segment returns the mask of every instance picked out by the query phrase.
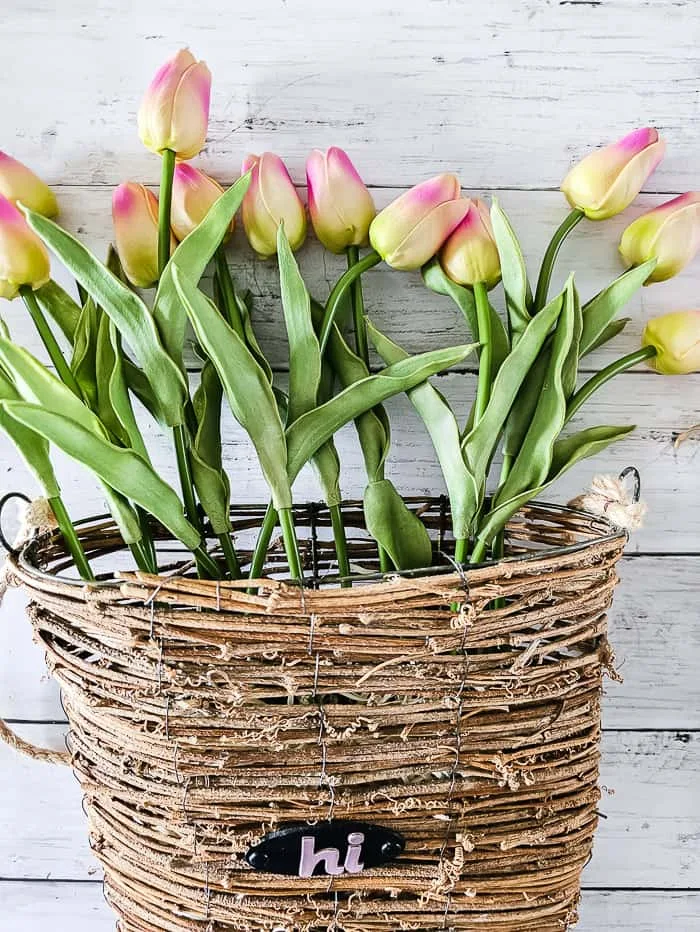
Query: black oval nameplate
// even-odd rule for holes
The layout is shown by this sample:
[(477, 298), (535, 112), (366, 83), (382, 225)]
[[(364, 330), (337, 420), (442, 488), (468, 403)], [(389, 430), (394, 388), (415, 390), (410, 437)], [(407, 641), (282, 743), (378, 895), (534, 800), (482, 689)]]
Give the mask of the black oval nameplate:
[(264, 837), (262, 841), (247, 852), (246, 860), (257, 871), (307, 878), (314, 876), (337, 876), (345, 874), (357, 874), (366, 869), (379, 866), (398, 857), (404, 851), (405, 841), (400, 834), (384, 827), (350, 820), (335, 820), (310, 826), (306, 825), (287, 826)]

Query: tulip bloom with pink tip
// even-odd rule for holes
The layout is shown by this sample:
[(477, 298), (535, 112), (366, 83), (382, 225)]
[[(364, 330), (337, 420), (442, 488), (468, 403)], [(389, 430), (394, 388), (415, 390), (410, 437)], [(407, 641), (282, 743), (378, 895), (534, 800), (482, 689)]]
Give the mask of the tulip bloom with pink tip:
[(308, 157), (306, 166), (309, 212), (314, 230), (319, 240), (329, 251), (339, 254), (351, 246), (367, 245), (370, 225), (376, 214), (375, 206), (371, 195), (347, 154), (339, 147), (330, 147), (326, 153), (316, 149)]
[(35, 290), (45, 284), (50, 279), (50, 261), (46, 248), (39, 238), (29, 227), (23, 215), (6, 197), (0, 195), (0, 298), (13, 299), (19, 294), (21, 287), (29, 287)]
[(204, 62), (197, 61), (188, 49), (182, 49), (158, 70), (145, 95), (138, 112), (138, 127), (141, 140), (148, 149), (158, 154), (166, 150), (172, 150), (179, 159), (188, 159), (197, 155), (204, 146), (208, 127), (211, 86), (211, 73)]
[[(123, 268), (130, 282), (137, 287), (148, 288), (155, 284), (159, 277), (158, 252), (158, 220), (159, 206), (157, 197), (143, 185), (132, 182), (120, 184), (113, 194), (112, 209), (116, 248)], [(175, 239), (171, 235), (171, 253), (175, 246)]]
[(494, 237), (488, 206), (480, 199), (472, 201), (468, 212), (447, 240), (440, 253), (440, 262), (447, 276), (458, 284), (471, 286), (482, 282), (490, 290), (501, 280), (500, 258)]
[(469, 200), (461, 197), (460, 181), (452, 174), (442, 174), (419, 184), (403, 194), (377, 215), (370, 227), (370, 242), (375, 251), (392, 267), (398, 270), (411, 270), (418, 269), (437, 253), (445, 241), (466, 215), (470, 205)]
[(664, 281), (678, 274), (695, 256), (700, 248), (700, 192), (689, 192), (659, 206), (636, 219), (623, 233), (619, 248), (624, 261), (630, 266), (638, 266), (651, 259), (657, 259), (657, 264), (645, 284)]
[(251, 172), (251, 181), (242, 203), (242, 221), (250, 245), (261, 258), (268, 258), (277, 253), (277, 233), (280, 223), (284, 224), (285, 233), (292, 249), (297, 250), (305, 240), (307, 227), (306, 212), (287, 169), (281, 158), (269, 151), (260, 156), (247, 154), (242, 167), (242, 175)]
[(19, 202), (33, 211), (48, 217), (54, 217), (58, 212), (58, 205), (55, 196), (49, 187), (30, 169), (22, 163), (3, 152), (0, 151), (0, 195), (15, 204)]
[[(224, 192), (222, 187), (213, 179), (200, 170), (189, 164), (182, 162), (177, 165), (174, 172), (171, 214), (171, 225), (177, 239), (182, 240), (200, 224), (214, 204)], [(232, 221), (228, 233), (233, 231), (234, 221)]]
[(562, 184), (561, 189), (572, 208), (581, 210), (590, 220), (604, 220), (619, 214), (631, 204), (662, 159), (665, 152), (665, 143), (654, 128), (642, 128), (631, 133), (615, 143), (591, 153), (572, 168)]
[(648, 365), (660, 374), (677, 375), (700, 372), (700, 310), (688, 310), (669, 313), (650, 320), (645, 327), (642, 338), (642, 346), (653, 346), (657, 351), (655, 356), (648, 360)]

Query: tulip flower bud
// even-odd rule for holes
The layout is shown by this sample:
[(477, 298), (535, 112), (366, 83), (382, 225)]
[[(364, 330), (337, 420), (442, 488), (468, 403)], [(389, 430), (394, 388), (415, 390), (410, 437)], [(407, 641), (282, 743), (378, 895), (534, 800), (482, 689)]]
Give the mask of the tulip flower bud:
[[(220, 184), (203, 172), (187, 163), (177, 163), (174, 174), (171, 213), (171, 224), (177, 240), (182, 240), (199, 225), (214, 204), (224, 192)], [(233, 231), (234, 221), (232, 220), (229, 234)]]
[(454, 174), (442, 174), (417, 185), (403, 194), (377, 215), (370, 227), (370, 241), (372, 246), (391, 267), (400, 270), (411, 270), (419, 268), (436, 254), (445, 241), (468, 212), (470, 204), (469, 200), (460, 197), (460, 183)]
[(58, 212), (58, 206), (55, 195), (47, 185), (25, 165), (0, 150), (0, 194), (13, 203), (20, 202), (34, 211), (48, 217), (54, 217)]
[(680, 196), (650, 211), (633, 221), (623, 234), (619, 248), (621, 255), (629, 266), (638, 266), (650, 259), (657, 259), (657, 264), (645, 284), (667, 280), (682, 270), (695, 256), (700, 248), (700, 192), (691, 192)]
[(253, 249), (263, 258), (269, 258), (277, 252), (277, 232), (280, 224), (284, 222), (284, 229), (292, 250), (298, 249), (305, 240), (307, 223), (305, 210), (284, 162), (275, 154), (267, 152), (260, 156), (249, 155), (244, 159), (242, 170), (243, 175), (252, 170), (251, 182), (242, 203), (242, 221), (248, 239)]
[(653, 319), (648, 322), (643, 333), (642, 346), (653, 346), (658, 353), (647, 362), (649, 366), (662, 374), (673, 375), (700, 372), (700, 310), (688, 310), (669, 313)]
[(306, 165), (309, 211), (314, 230), (321, 243), (331, 252), (341, 253), (351, 246), (367, 245), (370, 225), (376, 214), (375, 206), (371, 195), (346, 153), (338, 147), (332, 147), (325, 153), (316, 149), (309, 155)]
[[(157, 197), (143, 185), (131, 182), (120, 184), (113, 194), (112, 209), (116, 248), (124, 270), (128, 278), (136, 287), (149, 288), (159, 279), (158, 252), (158, 219), (159, 207)], [(175, 239), (171, 234), (171, 253), (175, 247)]]
[(665, 143), (654, 128), (645, 128), (634, 131), (614, 144), (593, 152), (572, 168), (560, 187), (572, 207), (582, 210), (590, 220), (604, 220), (616, 215), (628, 207), (639, 193), (645, 183), (662, 159), (665, 151)]
[(29, 227), (23, 215), (6, 197), (0, 195), (0, 298), (14, 299), (22, 286), (29, 286), (33, 289), (38, 289), (50, 279), (50, 263), (47, 251), (42, 241)]
[(211, 84), (211, 73), (204, 62), (198, 62), (188, 49), (180, 51), (159, 69), (145, 94), (138, 113), (138, 126), (140, 139), (146, 147), (157, 154), (167, 149), (173, 150), (179, 159), (188, 159), (197, 155), (204, 146), (208, 125)]
[(449, 237), (440, 252), (440, 261), (444, 271), (457, 284), (473, 286), (476, 282), (484, 283), (489, 290), (501, 280), (500, 258), (494, 237), (488, 206), (481, 200), (477, 199), (472, 202), (467, 214)]

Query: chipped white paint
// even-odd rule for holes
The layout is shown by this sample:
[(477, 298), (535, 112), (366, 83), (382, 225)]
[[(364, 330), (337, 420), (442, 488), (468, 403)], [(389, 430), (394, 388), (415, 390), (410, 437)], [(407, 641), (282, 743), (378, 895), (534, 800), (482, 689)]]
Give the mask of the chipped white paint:
[[(479, 0), (467, 5), (454, 0), (328, 2), (324, 0), (259, 0), (252, 6), (155, 0), (145, 3), (5, 0), (0, 45), (4, 65), (2, 146), (57, 183), (65, 223), (101, 253), (110, 238), (110, 188), (124, 178), (157, 182), (158, 159), (140, 149), (133, 124), (139, 96), (158, 61), (185, 42), (210, 63), (215, 76), (211, 140), (199, 163), (225, 182), (236, 176), (244, 152), (270, 148), (283, 154), (300, 184), (307, 149), (334, 143), (347, 147), (383, 205), (397, 190), (441, 170), (456, 170), (471, 191), (496, 191), (522, 237), (532, 269), (566, 204), (556, 189), (571, 162), (591, 147), (644, 123), (656, 124), (669, 141), (669, 154), (637, 207), (607, 225), (581, 224), (562, 253), (561, 276), (572, 265), (585, 298), (620, 270), (614, 249), (623, 226), (645, 206), (700, 184), (700, 69), (696, 52), (700, 6), (688, 0)], [(605, 715), (604, 779), (617, 793), (603, 800), (604, 820), (585, 886), (580, 932), (700, 932), (700, 810), (698, 802), (700, 703), (697, 593), (700, 588), (699, 440), (673, 448), (674, 433), (700, 420), (700, 379), (665, 380), (643, 370), (620, 378), (584, 411), (581, 423), (637, 422), (635, 436), (595, 462), (580, 466), (556, 492), (562, 501), (579, 490), (591, 473), (638, 464), (651, 510), (646, 529), (633, 540), (625, 563), (610, 626), (625, 684), (610, 686)], [(37, 932), (49, 926), (81, 932), (107, 932), (114, 924), (101, 895), (85, 835), (77, 787), (70, 774), (11, 756), (4, 748), (0, 753), (0, 879), (0, 925), (4, 932)], [(465, 340), (467, 331), (449, 302), (426, 292), (417, 275), (392, 276), (379, 268), (367, 275), (367, 304), (376, 323), (415, 351)], [(42, 677), (41, 654), (31, 644), (21, 596), (13, 593), (0, 615), (0, 715), (39, 722), (64, 720), (54, 685)], [(397, 431), (390, 469), (402, 491), (420, 493), (438, 489), (438, 474), (425, 432), (403, 399), (388, 406), (403, 430)], [(239, 234), (230, 248), (231, 265), (256, 298), (255, 324), (276, 367), (284, 368), (274, 263), (252, 263)], [(670, 283), (645, 289), (628, 310), (633, 321), (614, 346), (621, 354), (637, 347), (644, 319), (665, 309), (698, 305), (700, 263)], [(248, 465), (249, 449), (230, 423), (225, 454), (240, 499), (263, 499), (265, 490)], [(82, 471), (62, 462), (60, 472), (67, 502), (77, 514), (103, 509), (98, 492)], [(311, 244), (299, 256), (313, 292), (322, 298), (341, 266)], [(363, 469), (351, 429), (340, 437), (348, 495), (361, 490)], [(14, 455), (0, 439), (0, 488), (30, 487)], [(473, 388), (474, 376), (467, 372), (440, 379), (440, 385), (463, 410)], [(36, 346), (19, 304), (1, 308), (18, 339)], [(169, 447), (150, 426), (146, 432), (157, 466), (172, 477)], [(29, 726), (31, 737), (61, 742), (63, 725)], [(608, 362), (614, 350), (605, 347), (586, 362), (593, 370)], [(306, 473), (298, 482), (299, 499), (319, 494)]]

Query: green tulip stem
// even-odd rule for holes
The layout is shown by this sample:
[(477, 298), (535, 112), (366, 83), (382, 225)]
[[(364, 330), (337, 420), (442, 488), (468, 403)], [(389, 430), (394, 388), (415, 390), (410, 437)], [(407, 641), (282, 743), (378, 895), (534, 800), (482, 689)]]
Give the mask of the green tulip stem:
[(646, 360), (653, 358), (658, 353), (654, 346), (646, 346), (613, 362), (586, 382), (571, 398), (567, 407), (565, 424), (569, 422), (591, 395), (611, 379), (621, 373)]
[(468, 541), (466, 538), (458, 538), (455, 542), (455, 563), (462, 564), (466, 562)]
[(341, 587), (346, 588), (352, 586), (351, 575), (351, 570), (348, 556), (346, 535), (340, 505), (329, 505), (330, 516), (338, 562), (339, 574), (341, 577)]
[(175, 171), (175, 152), (169, 148), (162, 151), (161, 184), (159, 194), (159, 224), (158, 247), (158, 258), (159, 274), (161, 276), (170, 258), (171, 226), (171, 211), (174, 171)]
[[(278, 518), (277, 512), (271, 502), (268, 506), (257, 540), (251, 563), (249, 579), (254, 580), (260, 578), (264, 571), (267, 553), (272, 535), (277, 524)], [(256, 590), (253, 588), (248, 590), (249, 594), (255, 594)]]
[[(185, 425), (178, 425), (173, 428), (173, 434), (178, 470), (183, 497), (185, 514), (191, 525), (203, 535), (203, 531), (196, 503), (189, 453), (189, 437)], [(207, 552), (202, 544), (193, 551), (200, 578), (220, 578), (221, 574), (217, 565)]]
[(84, 551), (63, 501), (60, 496), (54, 496), (48, 499), (58, 525), (68, 547), (76, 567), (82, 579), (86, 581), (94, 581), (95, 577), (92, 571)]
[(82, 394), (71, 370), (65, 359), (56, 339), (47, 322), (31, 287), (25, 285), (20, 288), (20, 293), (38, 332), (60, 379), (77, 396), (82, 399)]
[(223, 244), (221, 244), (215, 254), (215, 261), (216, 277), (220, 288), (224, 315), (232, 328), (241, 339), (245, 340), (244, 331), (234, 285)]
[[(369, 349), (364, 308), (364, 302), (361, 277), (358, 277), (350, 284), (356, 347), (357, 354), (369, 369)], [(348, 246), (347, 251), (347, 262), (349, 271), (359, 263), (359, 250), (357, 246)]]
[(229, 533), (224, 533), (217, 536), (224, 555), (231, 579), (238, 580), (242, 578), (240, 566), (233, 542)]
[(483, 538), (477, 537), (469, 562), (472, 564), (477, 564), (483, 562), (486, 553), (487, 543)]
[(291, 508), (283, 508), (279, 510), (279, 519), (291, 577), (303, 585), (303, 576), (301, 566), (301, 562), (292, 511)]
[(381, 256), (372, 250), (363, 258), (346, 270), (332, 290), (325, 307), (323, 321), (320, 329), (319, 340), (321, 351), (324, 354), (332, 328), (342, 300), (348, 288), (365, 272), (382, 261)]
[(556, 231), (549, 244), (545, 253), (539, 275), (536, 290), (534, 306), (534, 313), (539, 312), (546, 304), (553, 271), (558, 253), (566, 237), (585, 216), (584, 212), (577, 208), (573, 208)]
[(476, 282), (473, 287), (476, 306), (478, 333), (477, 338), (480, 344), (479, 368), (477, 392), (475, 405), (474, 420), (475, 427), (481, 420), (489, 401), (491, 389), (492, 364), (493, 350), (491, 334), (491, 313), (486, 285), (482, 282)]
[(140, 538), (139, 540), (130, 544), (129, 547), (139, 570), (145, 573), (152, 575), (157, 574), (157, 568), (154, 564), (148, 545), (144, 538)]

